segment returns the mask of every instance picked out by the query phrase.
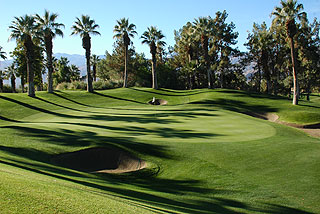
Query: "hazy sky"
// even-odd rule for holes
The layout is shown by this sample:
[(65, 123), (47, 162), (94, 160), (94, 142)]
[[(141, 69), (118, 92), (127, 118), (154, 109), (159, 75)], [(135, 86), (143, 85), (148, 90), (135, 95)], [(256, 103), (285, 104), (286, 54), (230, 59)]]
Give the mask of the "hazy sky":
[[(113, 35), (113, 28), (117, 20), (124, 17), (129, 18), (129, 21), (137, 26), (138, 35), (133, 41), (137, 52), (145, 52), (149, 58), (149, 48), (145, 45), (141, 45), (140, 35), (151, 25), (157, 26), (163, 33), (166, 37), (165, 40), (168, 45), (174, 45), (174, 36), (173, 31), (179, 29), (189, 21), (193, 21), (196, 18), (209, 15), (214, 17), (216, 12), (226, 10), (229, 15), (227, 22), (234, 22), (239, 33), (238, 46), (240, 50), (247, 50), (243, 46), (248, 35), (247, 31), (252, 29), (253, 22), (261, 23), (265, 20), (269, 27), (271, 20), (270, 15), (275, 6), (279, 6), (280, 0), (162, 0), (158, 1), (148, 0), (119, 0), (115, 1), (103, 0), (80, 0), (76, 1), (70, 0), (16, 0), (12, 1), (6, 0), (0, 0), (1, 13), (0, 14), (0, 44), (7, 53), (13, 50), (15, 46), (15, 41), (8, 42), (8, 38), (10, 34), (8, 28), (15, 16), (22, 16), (26, 14), (33, 14), (37, 13), (42, 16), (45, 9), (59, 14), (57, 21), (65, 25), (64, 34), (64, 38), (56, 38), (54, 41), (54, 53), (84, 54), (84, 50), (81, 45), (81, 41), (79, 36), (70, 36), (71, 32), (70, 28), (75, 20), (75, 17), (79, 17), (83, 14), (91, 16), (100, 27), (99, 31), (101, 36), (92, 36), (92, 53), (100, 55), (103, 55), (107, 49), (110, 53), (114, 42)], [(303, 5), (310, 21), (315, 17), (320, 18), (320, 0), (299, 0)]]

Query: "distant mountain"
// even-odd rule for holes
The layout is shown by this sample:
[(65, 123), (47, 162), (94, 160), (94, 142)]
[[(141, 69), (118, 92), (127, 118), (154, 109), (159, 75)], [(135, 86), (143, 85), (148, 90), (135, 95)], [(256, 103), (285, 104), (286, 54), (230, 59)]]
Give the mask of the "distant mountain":
[[(81, 76), (85, 76), (86, 74), (86, 60), (84, 55), (75, 54), (57, 53), (52, 55), (58, 59), (59, 59), (62, 57), (66, 57), (69, 61), (69, 65), (73, 64), (77, 66), (79, 68)], [(13, 60), (11, 59), (9, 60), (0, 60), (0, 69), (3, 70), (12, 64)], [(18, 77), (16, 81), (17, 85), (20, 85), (20, 80)], [(100, 60), (101, 59), (106, 58), (102, 55), (99, 55)], [(46, 83), (47, 79), (46, 81), (46, 75), (44, 75), (43, 78)], [(5, 84), (9, 84), (9, 81), (7, 80), (4, 81)]]
[[(69, 61), (69, 65), (73, 64), (77, 66), (80, 70), (81, 76), (85, 76), (86, 74), (86, 59), (84, 55), (75, 54), (57, 53), (55, 54), (53, 54), (55, 58), (60, 59), (62, 57), (66, 57)], [(103, 55), (99, 55), (99, 58), (102, 59), (105, 57)]]

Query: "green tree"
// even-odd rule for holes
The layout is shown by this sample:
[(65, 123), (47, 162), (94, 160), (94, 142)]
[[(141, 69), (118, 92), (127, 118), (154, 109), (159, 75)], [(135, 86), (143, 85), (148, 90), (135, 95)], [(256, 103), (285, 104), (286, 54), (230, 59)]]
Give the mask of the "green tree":
[(275, 7), (274, 11), (272, 13), (273, 16), (275, 16), (273, 23), (274, 24), (280, 25), (286, 28), (287, 36), (289, 40), (290, 44), (291, 54), (292, 67), (293, 79), (293, 105), (298, 105), (299, 93), (298, 77), (297, 76), (298, 73), (297, 68), (297, 58), (295, 50), (295, 45), (294, 38), (298, 31), (296, 23), (296, 18), (300, 21), (305, 20), (306, 18), (306, 13), (301, 11), (304, 9), (302, 4), (298, 4), (296, 0), (281, 0), (281, 3), (280, 1), (281, 6), (279, 7)]
[[(249, 50), (250, 53), (252, 57), (252, 59), (255, 59), (258, 70), (259, 82), (258, 86), (261, 84), (262, 75), (260, 70), (262, 70), (263, 74), (263, 76), (265, 79), (267, 83), (267, 89), (266, 89), (268, 93), (271, 93), (271, 70), (270, 65), (271, 57), (273, 50), (273, 38), (265, 22), (264, 21), (261, 25), (254, 23), (252, 33), (249, 33), (248, 38), (248, 43), (245, 44)], [(260, 90), (260, 86), (259, 86), (259, 90)]]
[(195, 19), (194, 23), (195, 29), (200, 37), (201, 44), (203, 51), (204, 60), (206, 65), (208, 82), (208, 87), (209, 89), (212, 88), (211, 79), (211, 73), (210, 66), (209, 53), (208, 55), (209, 49), (209, 38), (212, 32), (213, 32), (212, 27), (212, 21), (211, 17), (200, 17), (197, 19)]
[(70, 74), (70, 80), (73, 81), (79, 81), (80, 79), (80, 70), (76, 65), (72, 64), (69, 68)]
[(75, 35), (79, 34), (82, 39), (82, 46), (85, 50), (86, 61), (87, 69), (87, 91), (89, 92), (93, 92), (92, 80), (90, 68), (90, 64), (91, 46), (91, 39), (90, 34), (95, 35), (100, 35), (100, 33), (95, 29), (99, 28), (99, 25), (95, 23), (96, 22), (87, 15), (82, 15), (81, 18), (76, 18), (76, 20), (73, 26), (71, 27), (72, 31), (71, 35)]
[(228, 15), (225, 9), (223, 12), (217, 11), (215, 18), (211, 20), (213, 26), (211, 26), (212, 32), (215, 32), (211, 36), (209, 44), (211, 48), (209, 52), (210, 60), (212, 61), (213, 67), (215, 67), (220, 74), (220, 82), (221, 88), (227, 87), (225, 79), (225, 73), (229, 72), (228, 69), (232, 66), (231, 59), (230, 55), (237, 55), (239, 51), (231, 46), (237, 45), (238, 32), (234, 32), (235, 26), (233, 22), (229, 23), (226, 22)]
[(60, 28), (65, 26), (63, 24), (59, 23), (56, 22), (56, 19), (59, 15), (55, 13), (51, 13), (47, 10), (46, 9), (43, 17), (42, 17), (37, 14), (35, 15), (37, 24), (37, 28), (38, 34), (40, 34), (43, 41), (45, 45), (45, 49), (47, 58), (48, 80), (48, 91), (49, 93), (53, 93), (53, 80), (52, 76), (53, 72), (53, 66), (52, 57), (53, 43), (52, 41), (57, 35), (63, 37), (63, 33), (61, 29)]
[(162, 45), (162, 46), (166, 44), (162, 39), (164, 38), (164, 36), (160, 30), (153, 26), (149, 27), (148, 27), (147, 31), (144, 32), (141, 37), (143, 39), (142, 44), (146, 44), (149, 45), (150, 49), (150, 52), (152, 56), (152, 62), (151, 60), (152, 68), (152, 88), (154, 89), (158, 89), (157, 76), (156, 68), (156, 64), (157, 44)]
[(114, 38), (117, 38), (118, 40), (122, 40), (122, 41), (124, 45), (124, 59), (125, 63), (124, 70), (124, 83), (123, 87), (127, 88), (128, 76), (128, 46), (129, 46), (131, 42), (130, 37), (133, 38), (134, 38), (134, 34), (138, 34), (137, 33), (135, 30), (136, 27), (133, 23), (129, 24), (129, 19), (123, 18), (119, 20), (117, 20), (117, 23), (114, 27), (114, 34), (115, 32)]
[(63, 82), (71, 82), (71, 76), (70, 67), (68, 66), (69, 62), (67, 58), (65, 57), (61, 57), (56, 63), (56, 72), (54, 72), (53, 77), (54, 81), (54, 85), (56, 85)]
[(307, 94), (307, 100), (310, 100), (310, 94), (313, 88), (319, 85), (320, 71), (320, 66), (319, 62), (320, 54), (319, 50), (320, 44), (320, 21), (319, 23), (315, 17), (313, 23), (302, 21), (301, 26), (300, 34), (298, 38), (298, 42), (299, 53), (298, 57), (300, 62), (300, 70), (302, 71), (300, 75), (300, 88), (304, 90)]
[(91, 57), (91, 61), (93, 72), (93, 81), (96, 81), (97, 68), (97, 64), (98, 64), (100, 60), (99, 56), (95, 55), (94, 53)]
[(34, 60), (34, 42), (33, 42), (35, 35), (35, 29), (36, 31), (34, 17), (26, 15), (25, 16), (19, 17), (14, 17), (15, 21), (14, 19), (9, 27), (11, 31), (10, 37), (9, 38), (10, 40), (14, 39), (18, 42), (22, 42), (24, 46), (26, 55), (28, 80), (28, 96), (35, 97), (34, 75), (34, 70), (33, 66)]
[(14, 63), (12, 63), (11, 66), (7, 67), (5, 71), (6, 78), (11, 80), (11, 88), (13, 93), (16, 93), (16, 86), (15, 82), (17, 73), (17, 71), (15, 67)]
[(21, 42), (19, 42), (11, 54), (11, 56), (13, 59), (16, 66), (17, 73), (17, 77), (20, 77), (20, 81), (22, 92), (23, 94), (25, 91), (25, 84), (27, 81), (27, 72), (26, 74), (27, 66), (26, 57), (23, 45)]

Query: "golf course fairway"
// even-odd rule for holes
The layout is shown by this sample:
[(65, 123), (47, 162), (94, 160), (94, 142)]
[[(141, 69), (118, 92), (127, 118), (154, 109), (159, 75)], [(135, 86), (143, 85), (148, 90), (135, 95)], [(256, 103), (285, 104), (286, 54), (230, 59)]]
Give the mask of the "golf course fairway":
[[(311, 101), (301, 101), (299, 106), (294, 106), (285, 98), (232, 90), (217, 90), (202, 89), (186, 91), (163, 89), (156, 90), (145, 88), (124, 88), (89, 93), (82, 91), (57, 91), (52, 94), (37, 91), (35, 99), (23, 94), (0, 94), (0, 213), (222, 213), (320, 213), (320, 139), (309, 135), (299, 129), (249, 116), (251, 114), (273, 113), (279, 115), (279, 120), (289, 124), (310, 125), (320, 123), (320, 97), (316, 95), (311, 96)], [(78, 152), (84, 150), (95, 151), (96, 148), (110, 149), (133, 159), (130, 164), (146, 163), (145, 167), (137, 166), (137, 170), (124, 173), (108, 173), (89, 168), (85, 170), (55, 161), (58, 155)], [(152, 105), (148, 104), (154, 98), (166, 101), (164, 105)], [(76, 157), (85, 166), (90, 155)], [(106, 166), (97, 161), (100, 168)]]

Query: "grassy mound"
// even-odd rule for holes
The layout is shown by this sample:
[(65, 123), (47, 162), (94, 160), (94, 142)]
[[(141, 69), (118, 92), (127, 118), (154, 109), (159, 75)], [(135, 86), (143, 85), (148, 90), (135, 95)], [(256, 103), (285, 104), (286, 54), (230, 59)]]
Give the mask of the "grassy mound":
[[(165, 212), (200, 213), (320, 213), (318, 188), (320, 188), (320, 140), (293, 128), (252, 117), (245, 113), (252, 112), (256, 114), (275, 113), (285, 122), (303, 125), (316, 124), (320, 122), (320, 101), (317, 96), (312, 97), (312, 102), (303, 102), (298, 106), (292, 106), (290, 101), (284, 98), (229, 90), (206, 90), (179, 91), (163, 89), (155, 90), (142, 88), (130, 88), (96, 92), (92, 94), (81, 91), (59, 91), (53, 94), (43, 92), (37, 93), (37, 98), (31, 98), (23, 94), (0, 94), (0, 192), (1, 198), (0, 209), (2, 213), (136, 213)], [(90, 168), (86, 169), (52, 163), (52, 157), (66, 153), (73, 154), (90, 148), (118, 148), (150, 163), (147, 167), (138, 171), (121, 174), (89, 173), (106, 167)], [(160, 106), (146, 104), (154, 97), (168, 101), (168, 105)], [(80, 155), (80, 159), (88, 158)]]

